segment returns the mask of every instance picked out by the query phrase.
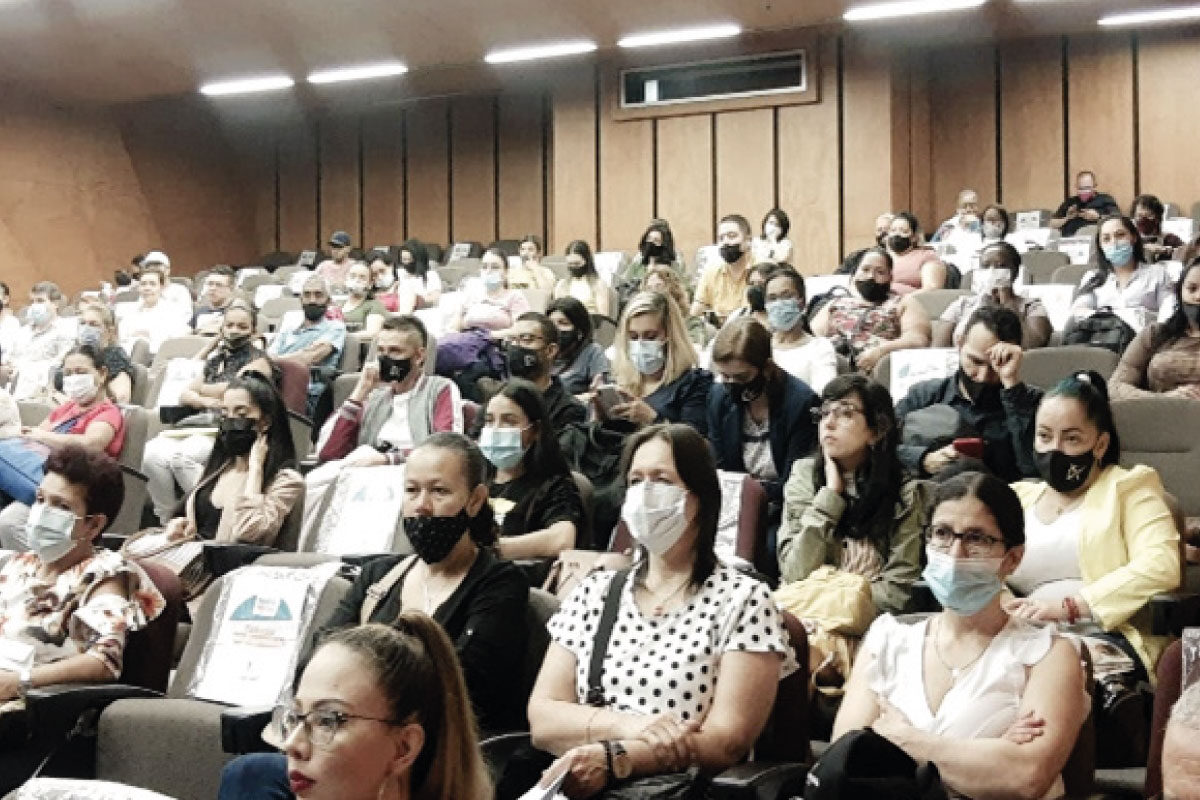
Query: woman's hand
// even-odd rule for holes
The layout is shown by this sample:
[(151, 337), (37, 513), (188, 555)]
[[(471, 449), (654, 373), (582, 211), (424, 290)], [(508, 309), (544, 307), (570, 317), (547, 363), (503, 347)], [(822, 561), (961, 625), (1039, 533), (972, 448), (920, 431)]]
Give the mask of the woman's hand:
[(874, 347), (863, 351), (856, 357), (856, 365), (859, 372), (866, 373), (872, 372), (877, 364), (886, 353), (881, 347)]
[(1061, 604), (1054, 604), (1044, 601), (1027, 598), (1015, 598), (1003, 604), (1004, 610), (1011, 616), (1033, 622), (1051, 622), (1066, 621), (1066, 612)]
[(261, 471), (264, 467), (268, 452), (268, 446), (266, 432), (258, 434), (259, 435), (252, 446), (248, 456), (249, 468)]
[(613, 406), (611, 410), (611, 416), (628, 420), (642, 426), (650, 425), (654, 422), (658, 415), (654, 408), (640, 398), (636, 398), (627, 392), (621, 391), (621, 395), (625, 402)]
[(196, 528), (193, 522), (187, 517), (178, 517), (169, 521), (163, 530), (166, 534), (169, 541), (177, 542), (186, 540), (192, 538), (196, 535)]
[(569, 798), (586, 798), (594, 796), (603, 790), (607, 784), (609, 779), (606, 754), (603, 744), (589, 744), (570, 749), (553, 763), (546, 772), (547, 776), (560, 774), (564, 769), (568, 774), (563, 784), (563, 791)]
[(832, 457), (826, 454), (825, 459), (825, 486), (840, 494), (844, 492), (845, 488), (845, 484), (840, 469)]
[(650, 747), (660, 771), (665, 773), (686, 770), (695, 760), (695, 754), (690, 737), (700, 729), (697, 722), (681, 722), (672, 715), (664, 714), (656, 718), (636, 737)]
[(918, 732), (904, 714), (885, 700), (879, 699), (880, 714), (877, 720), (870, 726), (873, 730), (899, 747), (905, 750), (905, 745), (911, 742)]
[(1033, 711), (1027, 711), (1015, 720), (1001, 738), (1018, 745), (1027, 744), (1043, 735), (1045, 731), (1045, 719), (1038, 715)]

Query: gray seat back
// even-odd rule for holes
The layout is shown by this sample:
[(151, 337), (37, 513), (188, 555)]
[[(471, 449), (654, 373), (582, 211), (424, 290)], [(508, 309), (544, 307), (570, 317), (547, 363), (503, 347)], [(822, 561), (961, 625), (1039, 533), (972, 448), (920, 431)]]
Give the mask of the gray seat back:
[(1047, 390), (1051, 389), (1063, 379), (1080, 370), (1095, 370), (1107, 381), (1115, 369), (1119, 359), (1116, 353), (1105, 348), (1082, 345), (1073, 345), (1031, 350), (1025, 353), (1021, 367), (1021, 376), (1027, 384)]
[(1182, 398), (1152, 397), (1117, 401), (1113, 403), (1114, 418), (1121, 441), (1121, 465), (1129, 467), (1140, 463), (1157, 469), (1166, 490), (1175, 496), (1185, 516), (1200, 516), (1200, 440), (1194, 434), (1200, 427), (1200, 402)]

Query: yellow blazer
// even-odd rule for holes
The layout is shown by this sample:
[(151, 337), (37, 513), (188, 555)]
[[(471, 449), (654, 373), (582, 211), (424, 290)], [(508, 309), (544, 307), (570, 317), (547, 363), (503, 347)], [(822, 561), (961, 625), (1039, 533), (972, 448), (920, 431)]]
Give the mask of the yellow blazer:
[[(1139, 464), (1131, 469), (1114, 466), (1105, 467), (1085, 496), (1080, 508), (1079, 566), (1084, 585), (1081, 594), (1091, 610), (1092, 617), (1104, 630), (1120, 632), (1138, 653), (1152, 681), (1157, 661), (1169, 638), (1150, 635), (1150, 612), (1147, 604), (1154, 595), (1177, 590), (1181, 579), (1180, 538), (1156, 470)], [(1041, 481), (1012, 484), (1025, 509), (1032, 507), (1047, 488)]]

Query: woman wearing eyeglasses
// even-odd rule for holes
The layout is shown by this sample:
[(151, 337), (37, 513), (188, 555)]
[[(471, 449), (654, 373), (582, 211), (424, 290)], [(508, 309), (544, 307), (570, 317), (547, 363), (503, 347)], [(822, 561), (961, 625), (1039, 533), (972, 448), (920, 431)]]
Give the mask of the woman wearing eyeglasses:
[(337, 632), (317, 649), (296, 684), (294, 700), (276, 707), (268, 735), (284, 754), (256, 754), (236, 759), (223, 772), (219, 798), (273, 798), (290, 795), (271, 785), (284, 761), (291, 795), (309, 800), (364, 800), (418, 798), (433, 800), (483, 800), (492, 796), (492, 787), (481, 757), (469, 700), (453, 646), (439, 624), (423, 614), (406, 610), (390, 626), (370, 624)]
[(944, 611), (913, 624), (905, 624), (888, 614), (877, 619), (864, 639), (834, 725), (833, 739), (868, 726), (919, 762), (932, 761), (951, 796), (1054, 798), (1064, 794), (1061, 775), (1090, 706), (1076, 649), (1050, 627), (1037, 626), (1007, 613), (1002, 603), (1003, 580), (1021, 564), (1025, 541), (1025, 519), (1015, 491), (995, 477), (967, 472), (940, 485), (934, 501), (924, 576)]
[[(823, 566), (858, 577), (840, 576), (840, 581), (863, 594), (858, 633), (879, 613), (901, 613), (909, 609), (913, 583), (920, 575), (921, 534), (926, 522), (927, 485), (920, 480), (906, 479), (897, 455), (899, 436), (892, 400), (886, 388), (860, 374), (846, 374), (829, 382), (822, 393), (815, 455), (797, 461), (784, 488), (784, 508), (777, 548), (782, 585), (804, 582)], [(838, 685), (846, 678), (858, 640), (825, 627), (820, 635), (810, 635), (810, 661), (818, 684)], [(811, 629), (820, 625), (812, 617), (812, 609), (789, 604), (787, 586), (780, 592), (780, 604), (807, 620)], [(812, 580), (834, 580), (832, 576)]]

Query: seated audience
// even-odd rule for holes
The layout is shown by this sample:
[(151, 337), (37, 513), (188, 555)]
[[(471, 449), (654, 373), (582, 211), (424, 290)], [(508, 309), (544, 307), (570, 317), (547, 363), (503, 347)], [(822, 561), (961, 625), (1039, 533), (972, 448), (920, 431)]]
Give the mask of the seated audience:
[(0, 791), (8, 792), (29, 777), (44, 751), (18, 775), (11, 759), (28, 740), (28, 719), (23, 700), (32, 688), (56, 684), (114, 682), (121, 676), (127, 635), (145, 626), (162, 611), (166, 603), (143, 569), (113, 551), (99, 547), (96, 541), (118, 514), (124, 499), (123, 477), (117, 463), (99, 451), (69, 443), (51, 452), (27, 522), (29, 552), (7, 554), (0, 569), (0, 635), (5, 655), (0, 664), (0, 743), (5, 751), (5, 770), (0, 775)]
[(956, 205), (956, 213), (941, 224), (929, 241), (940, 242), (953, 238), (957, 233), (981, 233), (980, 202), (978, 193), (971, 189), (963, 189), (958, 195)]
[(902, 296), (892, 290), (892, 258), (884, 248), (871, 248), (863, 254), (847, 295), (834, 298), (825, 304), (811, 320), (813, 334), (833, 339), (835, 350), (849, 358), (853, 368), (868, 374), (884, 355), (896, 350), (926, 347), (930, 344), (930, 324), (925, 311), (914, 298)]
[[(642, 555), (630, 571), (592, 573), (578, 585), (549, 623), (551, 642), (528, 706), (533, 745), (560, 758), (556, 766), (569, 770), (564, 789), (570, 797), (590, 797), (614, 781), (698, 768), (714, 774), (740, 761), (749, 751), (768, 719), (780, 679), (794, 671), (793, 649), (766, 585), (719, 562), (714, 551), (721, 493), (709, 446), (701, 434), (685, 425), (659, 425), (640, 431), (627, 442), (623, 464), (629, 486), (621, 513)], [(609, 591), (620, 590), (615, 624), (602, 659), (602, 698), (591, 699), (587, 667), (594, 654), (597, 622)]]
[(16, 332), (11, 349), (0, 353), (4, 367), (0, 372), (0, 383), (8, 383), (14, 372), (19, 372), (22, 367), (38, 371), (45, 369), (46, 378), (39, 385), (44, 388), (49, 380), (51, 365), (60, 362), (64, 355), (74, 345), (72, 329), (58, 317), (58, 306), (63, 298), (60, 290), (56, 284), (44, 280), (33, 285), (29, 293), (30, 304), (25, 311), (26, 323)]
[(303, 317), (298, 325), (283, 328), (269, 346), (268, 354), (275, 358), (292, 360), (310, 368), (311, 374), (307, 393), (310, 418), (329, 379), (328, 371), (338, 363), (345, 344), (346, 330), (344, 323), (331, 314), (329, 287), (323, 278), (311, 276), (304, 280), (301, 296)]
[(782, 209), (774, 208), (767, 212), (763, 219), (761, 227), (762, 233), (761, 238), (754, 239), (752, 243), (752, 257), (755, 262), (768, 262), (774, 264), (785, 264), (791, 262), (793, 251), (793, 243), (787, 238), (790, 228), (790, 221), (787, 214)]
[(424, 244), (415, 239), (408, 239), (399, 249), (399, 270), (396, 291), (398, 298), (396, 311), (405, 314), (424, 308), (432, 308), (437, 306), (443, 289), (442, 281), (437, 271), (431, 267), (428, 252)]
[(479, 282), (471, 281), (465, 286), (463, 301), (448, 321), (449, 329), (457, 331), (478, 328), (492, 332), (494, 338), (502, 338), (513, 325), (518, 317), (530, 309), (527, 297), (508, 283), (509, 270), (507, 258), (499, 248), (488, 248), (481, 258)]
[(351, 239), (348, 233), (344, 231), (335, 231), (331, 236), (328, 242), (330, 249), (330, 258), (324, 260), (314, 268), (315, 276), (323, 279), (330, 290), (341, 290), (344, 286), (350, 266), (356, 262), (350, 257), (351, 249)]
[[(918, 761), (935, 764), (942, 783), (954, 797), (1061, 797), (1064, 791), (1061, 774), (1091, 706), (1077, 650), (1051, 627), (1037, 626), (1007, 613), (1002, 605), (1004, 579), (1022, 562), (1025, 534), (1020, 505), (1012, 490), (995, 477), (970, 472), (939, 486), (933, 506), (924, 577), (944, 611), (909, 625), (888, 614), (877, 619), (864, 639), (833, 728), (833, 741), (850, 731), (869, 727)], [(1040, 735), (1021, 735), (1033, 728)]]
[(204, 278), (200, 295), (201, 302), (195, 308), (189, 324), (199, 335), (218, 335), (221, 331), (224, 313), (235, 299), (235, 287), (236, 277), (232, 268), (226, 265), (218, 265), (211, 269)]
[(778, 268), (776, 264), (769, 262), (761, 262), (751, 267), (748, 274), (746, 291), (743, 305), (727, 316), (725, 324), (744, 318), (750, 318), (755, 320), (765, 327), (769, 325), (765, 308), (765, 287), (768, 275)]
[(647, 271), (641, 286), (641, 291), (657, 292), (666, 294), (675, 302), (683, 316), (688, 339), (697, 348), (706, 348), (717, 331), (715, 327), (707, 322), (702, 315), (688, 315), (692, 305), (689, 300), (682, 276), (671, 268), (664, 266), (653, 266)]
[(602, 315), (611, 318), (615, 317), (617, 309), (612, 305), (608, 286), (597, 273), (592, 252), (587, 243), (582, 240), (574, 240), (567, 245), (565, 252), (566, 264), (571, 276), (560, 280), (554, 285), (553, 298), (573, 297), (584, 304), (589, 313)]
[[(890, 212), (885, 212), (877, 217), (874, 224), (874, 243), (872, 247), (886, 248), (888, 232), (895, 215)], [(870, 248), (862, 248), (849, 253), (838, 268), (835, 273), (852, 275), (856, 273), (862, 257)]]
[(901, 211), (896, 214), (890, 225), (886, 245), (892, 259), (892, 290), (904, 294), (917, 290), (940, 289), (946, 286), (947, 270), (934, 249), (924, 246), (920, 225), (917, 218), (907, 211)]
[(142, 271), (149, 269), (158, 269), (162, 274), (163, 281), (162, 297), (167, 303), (175, 305), (179, 310), (179, 315), (185, 322), (191, 319), (193, 315), (193, 300), (191, 292), (185, 285), (171, 281), (171, 261), (163, 251), (150, 251), (140, 260), (135, 281), (139, 281)]
[(1162, 395), (1200, 399), (1200, 259), (1186, 268), (1175, 288), (1176, 301), (1173, 312), (1165, 322), (1150, 324), (1143, 328), (1125, 350), (1110, 380), (1110, 390), (1114, 400)]
[(1162, 758), (1162, 797), (1166, 800), (1196, 800), (1200, 795), (1200, 685), (1194, 683), (1184, 690), (1171, 710), (1163, 741)]
[(377, 358), (366, 363), (352, 392), (333, 416), (330, 432), (318, 450), (321, 465), (307, 474), (303, 528), (307, 531), (316, 526), (342, 468), (393, 465), (404, 463), (411, 451), (436, 432), (463, 432), (462, 400), (454, 382), (444, 377), (424, 374), (424, 366), (428, 353), (426, 328), (416, 317), (403, 316), (387, 319), (375, 342)]
[(552, 270), (541, 265), (540, 260), (543, 252), (541, 242), (537, 236), (530, 234), (521, 239), (518, 249), (520, 264), (508, 270), (508, 286), (513, 289), (537, 289), (550, 292), (554, 289), (557, 279)]
[(1172, 286), (1174, 282), (1166, 265), (1147, 263), (1141, 236), (1131, 219), (1120, 216), (1111, 216), (1103, 219), (1097, 228), (1094, 251), (1098, 267), (1084, 275), (1072, 307), (1077, 314), (1084, 314), (1102, 308), (1139, 310), (1144, 318), (1165, 321), (1175, 310), (1175, 300)]
[(609, 410), (610, 417), (640, 427), (659, 422), (681, 422), (692, 426), (702, 434), (707, 432), (706, 402), (712, 375), (696, 366), (696, 353), (687, 338), (679, 308), (666, 294), (643, 292), (634, 296), (626, 307), (618, 326), (614, 344), (613, 376), (622, 401)]
[(1012, 230), (1012, 223), (1009, 213), (1003, 205), (991, 204), (984, 208), (980, 231), (984, 245), (1004, 240)]
[(510, 338), (506, 350), (506, 359), (510, 376), (524, 379), (532, 383), (541, 393), (552, 429), (557, 432), (571, 424), (585, 421), (588, 410), (565, 389), (560, 378), (553, 374), (553, 366), (559, 351), (557, 326), (546, 316), (537, 312), (526, 312), (520, 316), (510, 332)]
[(489, 485), (489, 501), (499, 526), (498, 556), (509, 559), (554, 558), (566, 550), (577, 546), (577, 540), (587, 534), (582, 497), (559, 447), (555, 431), (538, 388), (526, 380), (514, 379), (504, 384), (487, 403), (479, 439), (480, 450), (495, 469)]
[[(225, 312), (221, 338), (215, 339), (195, 357), (204, 363), (202, 375), (193, 381), (180, 395), (179, 413), (187, 415), (220, 410), (230, 381), (249, 370), (264, 376), (272, 376), (273, 368), (265, 352), (251, 342), (257, 319), (252, 306), (238, 300)], [(177, 502), (176, 486), (186, 495), (192, 491), (201, 475), (212, 451), (213, 439), (207, 432), (185, 437), (160, 434), (147, 442), (144, 450), (142, 468), (148, 479), (147, 489), (157, 517), (164, 524), (174, 515)]]
[(809, 327), (806, 313), (807, 299), (804, 279), (791, 267), (784, 265), (771, 272), (766, 282), (764, 299), (768, 327), (773, 333), (772, 345), (773, 359), (777, 365), (809, 386), (814, 393), (820, 394), (824, 388), (838, 373), (837, 355), (830, 339), (813, 335)]
[[(109, 375), (108, 392), (111, 399), (118, 404), (127, 404), (131, 400), (133, 381), (133, 365), (127, 353), (118, 343), (117, 327), (113, 313), (101, 303), (90, 303), (79, 310), (76, 337), (77, 344), (90, 345), (98, 350)], [(62, 383), (61, 367), (58, 369), (55, 382), (57, 390), (61, 391)]]
[(344, 285), (348, 295), (341, 309), (344, 322), (348, 329), (361, 331), (373, 335), (378, 332), (387, 314), (387, 308), (375, 298), (370, 268), (362, 262), (354, 262), (346, 272)]
[(669, 224), (664, 220), (653, 220), (640, 238), (636, 252), (620, 274), (620, 282), (625, 285), (645, 288), (643, 283), (646, 279), (650, 270), (659, 266), (666, 267), (679, 276), (684, 275), (684, 260), (678, 253)]
[(552, 374), (560, 380), (565, 391), (572, 395), (579, 395), (587, 392), (596, 376), (609, 372), (610, 365), (602, 347), (593, 340), (593, 327), (591, 317), (582, 303), (574, 297), (563, 297), (553, 301), (548, 305), (547, 316), (557, 329), (558, 352), (552, 367)]
[(405, 611), (383, 623), (339, 630), (321, 643), (293, 687), (294, 700), (275, 706), (267, 739), (278, 745), (283, 752), (246, 754), (225, 765), (221, 778), (218, 800), (275, 800), (297, 796), (312, 800), (345, 800), (349, 798), (420, 798), (424, 800), (491, 800), (492, 786), (480, 750), (463, 674), (445, 633), (436, 622), (420, 612)]
[(375, 299), (379, 301), (388, 312), (396, 313), (399, 305), (399, 287), (396, 274), (395, 260), (389, 252), (376, 250), (370, 253), (368, 264), (371, 273)]
[(940, 320), (953, 326), (951, 337), (935, 336), (934, 346), (959, 345), (965, 335), (967, 322), (977, 309), (990, 306), (1006, 308), (1017, 314), (1022, 324), (1022, 345), (1026, 350), (1042, 347), (1048, 343), (1053, 330), (1047, 311), (1041, 300), (1036, 298), (1028, 299), (1016, 293), (1015, 286), (1020, 276), (1021, 256), (1014, 246), (1004, 241), (997, 241), (985, 245), (981, 252), (979, 265), (971, 274), (971, 287), (973, 294), (955, 299), (941, 315)]
[(804, 382), (782, 370), (773, 360), (770, 334), (754, 319), (739, 319), (725, 325), (714, 340), (712, 351), (712, 371), (719, 382), (711, 386), (707, 402), (707, 427), (718, 469), (749, 474), (763, 484), (769, 502), (779, 504), (783, 497), (783, 486), (788, 480), (795, 461), (811, 452), (816, 444), (816, 429), (811, 415), (819, 399)]
[(304, 479), (296, 469), (295, 449), (286, 409), (280, 396), (267, 378), (254, 371), (230, 380), (221, 401), (218, 432), (207, 463), (193, 490), (186, 496), (179, 514), (164, 524), (169, 538), (180, 540), (197, 538), (222, 544), (236, 543), (272, 546), (304, 488)]
[[(927, 520), (927, 484), (905, 476), (897, 457), (898, 427), (888, 389), (859, 374), (839, 376), (825, 387), (819, 412), (819, 444), (815, 453), (796, 462), (783, 490), (783, 517), (776, 544), (782, 585), (804, 581), (823, 565), (860, 576), (870, 593), (874, 614), (907, 612), (912, 598), (912, 584), (920, 575), (922, 533)], [(849, 674), (853, 644), (831, 631), (822, 630), (810, 637), (810, 661), (814, 676), (823, 686), (842, 683)], [(819, 623), (809, 620), (808, 627), (812, 633)]]
[(137, 306), (120, 318), (119, 325), (121, 343), (129, 351), (138, 339), (145, 340), (151, 354), (155, 353), (165, 339), (190, 334), (192, 329), (187, 325), (191, 314), (181, 314), (179, 305), (166, 300), (163, 294), (167, 279), (158, 267), (144, 267), (138, 282), (140, 299)]
[[(986, 306), (977, 310), (968, 321), (966, 334), (959, 347), (959, 370), (949, 378), (927, 380), (914, 385), (897, 405), (896, 413), (902, 427), (910, 415), (933, 406), (948, 406), (956, 411), (964, 427), (982, 440), (983, 461), (990, 472), (1009, 482), (1037, 476), (1038, 470), (1032, 454), (1034, 419), (1043, 391), (1023, 383), (1020, 372), (1023, 357), (1020, 319), (1010, 310), (994, 306)], [(911, 473), (933, 477), (962, 456), (949, 439), (974, 437), (949, 431), (944, 439), (932, 444), (900, 444), (900, 460)]]
[(1097, 191), (1097, 182), (1095, 174), (1089, 170), (1078, 172), (1076, 179), (1076, 194), (1065, 199), (1053, 214), (1049, 223), (1050, 227), (1058, 229), (1063, 237), (1073, 237), (1085, 226), (1097, 224), (1102, 218), (1120, 214), (1119, 208), (1115, 200), (1109, 195)]
[(1141, 464), (1129, 470), (1119, 466), (1120, 444), (1103, 378), (1093, 371), (1078, 372), (1047, 393), (1038, 409), (1034, 451), (1042, 481), (1013, 484), (1024, 508), (1027, 558), (1008, 576), (1008, 584), (1023, 597), (1008, 604), (1008, 612), (1038, 622), (1093, 622), (1101, 628), (1107, 638), (1135, 662), (1135, 681), (1151, 675), (1168, 637), (1151, 636), (1148, 603), (1154, 595), (1176, 590), (1181, 576), (1179, 536), (1157, 472)]
[(1147, 261), (1151, 263), (1173, 259), (1176, 248), (1181, 248), (1185, 243), (1173, 233), (1163, 233), (1162, 224), (1165, 217), (1165, 206), (1155, 195), (1143, 194), (1135, 198), (1130, 214), (1141, 236)]
[(690, 313), (694, 316), (707, 314), (713, 316), (718, 324), (722, 323), (728, 315), (744, 304), (748, 280), (748, 273), (752, 260), (750, 250), (751, 229), (745, 217), (739, 214), (728, 214), (721, 219), (717, 228), (717, 247), (721, 262), (706, 267), (699, 279)]

